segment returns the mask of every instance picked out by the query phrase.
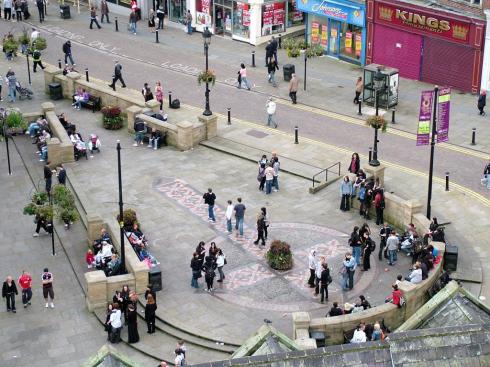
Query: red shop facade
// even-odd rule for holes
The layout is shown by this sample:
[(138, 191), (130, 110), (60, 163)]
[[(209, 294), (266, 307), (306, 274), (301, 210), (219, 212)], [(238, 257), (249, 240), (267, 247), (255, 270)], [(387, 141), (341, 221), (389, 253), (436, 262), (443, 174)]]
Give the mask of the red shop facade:
[(398, 1), (389, 1), (367, 0), (367, 28), (368, 36), (366, 60), (366, 64), (375, 63), (399, 69), (400, 76), (410, 79), (418, 80), (438, 85), (450, 86), (462, 91), (475, 93), (479, 91), (480, 84), (485, 26), (485, 21), (478, 18), (473, 18)]

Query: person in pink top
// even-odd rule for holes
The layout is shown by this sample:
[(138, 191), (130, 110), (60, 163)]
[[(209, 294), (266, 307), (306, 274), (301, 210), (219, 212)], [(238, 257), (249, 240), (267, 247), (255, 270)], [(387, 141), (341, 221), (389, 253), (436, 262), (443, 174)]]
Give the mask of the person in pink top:
[(156, 82), (155, 91), (155, 96), (156, 100), (160, 103), (160, 113), (162, 113), (163, 107), (163, 88), (160, 81), (158, 81)]
[(239, 72), (238, 72), (240, 76), (238, 86), (239, 89), (241, 89), (242, 83), (246, 86), (248, 90), (251, 90), (251, 87), (249, 82), (247, 78), (247, 71), (245, 66), (244, 63), (241, 63), (241, 68)]

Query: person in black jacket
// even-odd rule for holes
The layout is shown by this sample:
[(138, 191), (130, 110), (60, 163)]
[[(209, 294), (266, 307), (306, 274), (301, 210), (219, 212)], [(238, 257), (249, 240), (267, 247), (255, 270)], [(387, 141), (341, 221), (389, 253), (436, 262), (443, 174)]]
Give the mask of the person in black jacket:
[(72, 56), (71, 45), (71, 41), (69, 40), (63, 44), (62, 49), (62, 50), (65, 55), (65, 62), (63, 63), (67, 64), (69, 59), (72, 65), (76, 65), (74, 61)]
[(157, 305), (154, 298), (153, 298), (152, 294), (149, 294), (147, 299), (147, 303), (145, 309), (145, 320), (147, 324), (148, 331), (146, 332), (150, 334), (155, 332), (155, 314), (157, 307)]
[(208, 188), (208, 192), (203, 195), (204, 202), (208, 205), (208, 220), (213, 222), (217, 222), (216, 221), (214, 213), (214, 208), (216, 197), (216, 195), (212, 192), (212, 188)]
[(478, 98), (477, 106), (479, 111), (479, 114), (483, 116), (485, 115), (484, 108), (486, 105), (486, 91), (484, 90), (482, 90)]
[(52, 180), (52, 173), (51, 169), (49, 165), (50, 162), (45, 162), (48, 163), (44, 166), (43, 173), (44, 171), (45, 186), (45, 190), (48, 194), (49, 195), (51, 190)]
[(267, 65), (268, 75), (268, 79), (269, 83), (272, 83), (273, 87), (277, 87), (277, 85), (275, 79), (275, 74), (276, 70), (279, 70), (279, 68), (277, 65), (277, 64), (274, 59), (270, 58), (269, 61), (269, 63)]
[(265, 226), (265, 220), (264, 213), (261, 211), (257, 216), (257, 238), (254, 242), (255, 245), (259, 245), (258, 244), (261, 239), (262, 244), (260, 245), (265, 246), (265, 240), (264, 236)]
[(109, 84), (109, 88), (110, 86), (115, 92), (115, 84), (118, 80), (121, 82), (122, 86), (122, 88), (126, 88), (126, 85), (122, 77), (122, 66), (116, 59), (115, 64), (114, 74), (113, 77), (112, 84)]
[(8, 276), (3, 284), (2, 291), (2, 298), (6, 298), (6, 302), (7, 312), (13, 311), (11, 312), (16, 313), (15, 301), (15, 297), (18, 293), (16, 285), (11, 276)]
[(59, 169), (57, 175), (59, 184), (66, 186), (66, 172), (63, 166), (61, 165), (60, 164)]
[(198, 279), (202, 276), (201, 272), (202, 266), (202, 264), (199, 259), (199, 254), (198, 252), (194, 252), (191, 262), (190, 266), (192, 270), (191, 287), (195, 288), (199, 288)]
[(338, 307), (338, 302), (333, 302), (333, 306), (330, 310), (326, 316), (326, 317), (331, 316), (329, 317), (337, 316), (345, 314), (344, 313), (342, 309)]
[(206, 256), (204, 265), (202, 269), (205, 273), (205, 279), (207, 286), (207, 287), (206, 291), (211, 292), (213, 291), (213, 284), (215, 275), (215, 270), (217, 266), (212, 256)]
[(40, 22), (41, 24), (44, 20), (45, 16), (44, 8), (45, 10), (45, 5), (44, 0), (36, 0), (36, 4), (38, 9)]
[(328, 285), (331, 283), (332, 279), (330, 274), (330, 270), (328, 267), (327, 263), (323, 263), (322, 265), (323, 269), (321, 273), (320, 284), (320, 290), (321, 298), (320, 302), (324, 304), (324, 298), (327, 302), (328, 300)]

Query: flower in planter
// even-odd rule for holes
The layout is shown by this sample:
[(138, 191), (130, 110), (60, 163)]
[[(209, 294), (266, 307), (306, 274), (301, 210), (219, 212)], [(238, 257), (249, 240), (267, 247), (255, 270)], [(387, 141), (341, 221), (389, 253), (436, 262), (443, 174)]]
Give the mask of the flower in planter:
[(383, 116), (370, 116), (366, 121), (366, 123), (367, 125), (372, 127), (373, 128), (377, 128), (382, 130), (382, 132), (386, 132), (387, 126), (387, 122), (384, 118)]
[(198, 76), (198, 84), (200, 85), (203, 83), (209, 83), (213, 85), (215, 84), (216, 79), (216, 75), (213, 70), (209, 70), (205, 71), (202, 71)]
[(285, 242), (278, 240), (274, 240), (271, 244), (269, 249), (265, 255), (265, 257), (268, 263), (273, 269), (280, 270), (288, 270), (292, 268), (293, 264), (292, 251), (291, 253), (290, 245)]
[(121, 109), (117, 106), (106, 106), (108, 107), (103, 107), (101, 111), (103, 116), (103, 127), (109, 130), (117, 130), (123, 127), (123, 118), (121, 115)]

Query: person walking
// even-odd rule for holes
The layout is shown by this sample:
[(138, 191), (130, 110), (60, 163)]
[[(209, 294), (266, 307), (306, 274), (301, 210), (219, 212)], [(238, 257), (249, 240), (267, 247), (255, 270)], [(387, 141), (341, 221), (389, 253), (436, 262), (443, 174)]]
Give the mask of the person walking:
[(308, 281), (308, 284), (310, 288), (315, 288), (315, 274), (316, 266), (317, 262), (315, 257), (316, 255), (316, 251), (312, 249), (308, 257), (308, 263), (310, 274)]
[(387, 248), (389, 260), (388, 264), (391, 266), (395, 265), (394, 264), (397, 260), (397, 252), (399, 248), (399, 240), (397, 236), (396, 235), (396, 231), (393, 230), (390, 234), (387, 240)]
[(214, 279), (216, 275), (215, 270), (217, 266), (212, 256), (209, 255), (205, 257), (205, 262), (202, 269), (204, 271), (205, 275), (205, 279), (207, 287), (208, 288), (204, 290), (212, 293), (213, 289), (213, 285)]
[(151, 33), (155, 33), (155, 28), (156, 24), (155, 19), (155, 13), (153, 9), (151, 9), (149, 14), (148, 17), (148, 26), (150, 30)]
[(266, 168), (264, 173), (265, 175), (265, 179), (266, 195), (267, 195), (271, 194), (272, 190), (272, 186), (274, 177), (274, 172), (273, 163), (271, 162)]
[(92, 6), (90, 9), (90, 24), (89, 28), (92, 29), (93, 29), (93, 23), (95, 23), (99, 30), (101, 27), (98, 22), (97, 18), (97, 14), (95, 6)]
[(44, 9), (45, 3), (44, 5), (44, 0), (36, 0), (36, 5), (38, 10), (40, 23), (42, 23), (45, 19), (45, 14)]
[(264, 235), (266, 242), (268, 238), (268, 228), (270, 225), (270, 218), (267, 212), (267, 211), (266, 207), (262, 207), (261, 210), (262, 213), (264, 217), (264, 225), (265, 223), (264, 230)]
[(297, 94), (299, 82), (299, 80), (296, 75), (297, 74), (293, 73), (289, 82), (289, 96), (291, 99), (293, 104), (297, 104)]
[(196, 252), (194, 252), (193, 257), (191, 260), (190, 266), (192, 270), (191, 287), (198, 289), (199, 287), (198, 283), (198, 279), (202, 276), (201, 270), (202, 268), (202, 264), (199, 258), (199, 254)]
[(157, 307), (157, 305), (154, 298), (150, 293), (147, 298), (147, 303), (145, 307), (145, 322), (146, 320), (148, 330), (147, 333), (151, 334), (155, 332), (155, 319), (156, 319), (155, 315)]
[(129, 304), (128, 307), (128, 342), (129, 344), (136, 343), (140, 340), (137, 325), (137, 314), (136, 309), (133, 304)]
[(112, 312), (109, 319), (110, 331), (110, 342), (113, 343), (119, 343), (120, 341), (120, 334), (122, 326), (121, 315), (121, 311), (118, 304), (114, 302)]
[(362, 92), (363, 88), (363, 80), (361, 76), (357, 79), (355, 86), (355, 96), (353, 102), (355, 104), (359, 104), (359, 98)]
[(15, 73), (11, 70), (9, 70), (9, 72), (6, 77), (8, 86), (8, 95), (10, 99), (10, 102), (14, 103), (16, 100), (16, 87), (17, 79)]
[(273, 169), (274, 169), (272, 186), (274, 191), (274, 192), (278, 192), (279, 190), (278, 176), (279, 176), (280, 165), (279, 160), (277, 156), (274, 156), (273, 159)]
[(486, 91), (484, 90), (483, 89), (478, 97), (478, 99), (477, 106), (479, 111), (479, 115), (484, 116), (485, 116), (484, 107), (485, 109), (486, 103)]
[(36, 69), (38, 64), (44, 71), (45, 67), (46, 66), (43, 66), (41, 59), (41, 52), (37, 49), (36, 48), (33, 52), (33, 72), (36, 73)]
[(340, 187), (341, 199), (340, 210), (345, 211), (349, 211), (350, 207), (350, 198), (352, 191), (352, 184), (350, 181), (348, 175), (344, 176), (344, 177)]
[(276, 60), (270, 59), (267, 65), (268, 75), (268, 82), (272, 84), (274, 86), (272, 87), (277, 87), (277, 84), (275, 80), (275, 71), (280, 69), (275, 61)]
[(216, 258), (216, 263), (220, 278), (216, 281), (220, 283), (225, 279), (225, 275), (223, 271), (223, 267), (227, 264), (226, 257), (221, 248), (217, 250), (219, 251), (218, 252)]
[(11, 276), (7, 276), (7, 277), (3, 284), (2, 291), (2, 298), (6, 298), (6, 302), (7, 312), (13, 311), (11, 312), (16, 313), (15, 301), (15, 297), (18, 293), (16, 285)]
[(4, 19), (9, 21), (11, 20), (12, 12), (12, 0), (3, 0), (4, 12)]
[(276, 103), (275, 103), (273, 98), (271, 97), (270, 97), (267, 102), (266, 105), (266, 111), (268, 116), (267, 125), (269, 127), (274, 126), (274, 128), (278, 128), (278, 124), (274, 121), (274, 117), (276, 112)]
[(244, 216), (246, 208), (244, 204), (242, 202), (242, 198), (238, 196), (237, 200), (237, 204), (235, 204), (234, 209), (236, 223), (235, 224), (235, 229), (238, 230), (239, 235), (243, 237), (243, 232)]
[(163, 112), (163, 88), (160, 81), (157, 81), (155, 87), (155, 99), (159, 102), (160, 106), (160, 114), (164, 113)]
[(228, 200), (227, 203), (228, 204), (226, 210), (225, 214), (227, 227), (228, 234), (231, 234), (232, 232), (232, 218), (234, 207), (231, 200)]
[(215, 206), (216, 195), (212, 192), (212, 188), (208, 188), (208, 192), (203, 195), (204, 203), (208, 205), (208, 220), (213, 222), (217, 222), (216, 221), (214, 213), (214, 204)]
[(258, 245), (259, 241), (262, 241), (261, 246), (265, 247), (264, 229), (265, 227), (265, 219), (262, 211), (260, 211), (257, 215), (257, 219), (256, 223), (257, 227), (257, 239), (254, 241), (254, 245)]
[(44, 167), (43, 171), (44, 173), (45, 187), (45, 191), (50, 195), (51, 188), (52, 184), (52, 176), (53, 174), (49, 165), (49, 162), (45, 162), (47, 163)]
[(67, 65), (69, 59), (71, 64), (74, 66), (76, 65), (73, 58), (72, 54), (71, 45), (71, 41), (69, 40), (65, 42), (62, 47), (62, 50), (65, 56), (64, 58), (65, 62), (65, 65)]
[(247, 89), (250, 90), (251, 90), (251, 86), (249, 80), (248, 82), (247, 74), (247, 70), (244, 63), (241, 63), (240, 69), (238, 73), (239, 75), (238, 89), (241, 89), (243, 83)]
[(320, 294), (321, 296), (320, 303), (324, 303), (324, 301), (328, 301), (328, 285), (332, 282), (332, 278), (330, 274), (330, 268), (329, 270), (328, 265), (325, 261), (322, 265), (322, 268), (320, 280)]
[(100, 4), (101, 16), (101, 23), (104, 23), (104, 17), (105, 17), (108, 24), (110, 24), (109, 15), (109, 8), (106, 0), (101, 0)]
[(391, 232), (391, 228), (389, 227), (388, 223), (385, 222), (379, 233), (381, 241), (380, 242), (380, 246), (378, 254), (379, 261), (381, 261), (383, 257), (384, 247), (386, 246), (387, 240)]
[(490, 189), (490, 159), (488, 163), (485, 167), (483, 173), (483, 179), (481, 180), (481, 184), (486, 186), (487, 189)]
[(132, 10), (129, 16), (129, 29), (135, 36), (137, 33), (137, 24), (138, 18), (137, 14), (135, 10)]
[(156, 13), (156, 15), (158, 19), (158, 24), (157, 29), (159, 29), (163, 30), (164, 24), (164, 19), (165, 13), (163, 7), (163, 5), (160, 5), (157, 10)]
[(193, 30), (192, 25), (193, 18), (191, 13), (190, 10), (188, 10), (186, 16), (186, 21), (187, 31), (188, 35), (192, 35)]
[[(48, 271), (50, 270), (46, 267), (42, 275), (42, 280), (43, 296), (45, 300), (45, 307), (48, 308), (48, 303), (51, 308), (54, 308), (54, 298), (53, 281), (54, 279), (52, 273)], [(48, 300), (50, 299), (51, 300), (50, 305), (48, 301)]]
[(355, 270), (357, 265), (355, 259), (349, 251), (345, 256), (345, 260), (343, 262), (342, 275), (343, 273), (343, 282), (342, 286), (343, 290), (347, 290), (348, 289), (352, 290), (353, 286), (354, 280), (353, 281)]
[(18, 280), (18, 282), (21, 288), (22, 296), (22, 301), (25, 309), (28, 305), (31, 305), (32, 291), (31, 286), (32, 288), (32, 278), (30, 274), (24, 270), (23, 270), (21, 275)]
[(375, 195), (374, 203), (376, 214), (376, 225), (381, 225), (383, 222), (383, 213), (385, 206), (385, 201), (384, 196), (383, 189), (378, 189)]
[(115, 64), (114, 73), (112, 81), (112, 84), (109, 84), (109, 88), (110, 86), (115, 92), (115, 89), (116, 91), (115, 84), (118, 80), (121, 82), (122, 86), (122, 88), (126, 88), (126, 85), (122, 77), (122, 65), (116, 59)]

